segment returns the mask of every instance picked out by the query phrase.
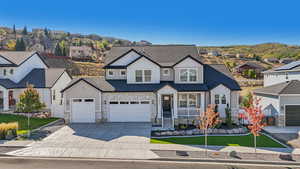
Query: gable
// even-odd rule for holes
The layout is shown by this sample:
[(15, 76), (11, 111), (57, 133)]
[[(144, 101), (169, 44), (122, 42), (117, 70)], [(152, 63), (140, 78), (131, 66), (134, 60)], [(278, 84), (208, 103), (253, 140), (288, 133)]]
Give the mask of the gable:
[(183, 68), (191, 67), (203, 67), (203, 65), (199, 62), (198, 62), (194, 59), (193, 59), (190, 57), (186, 57), (186, 58), (182, 60), (174, 65), (174, 69), (175, 68), (185, 67)]
[(140, 57), (142, 56), (133, 50), (132, 50), (130, 51), (124, 55), (119, 58), (110, 64), (108, 65), (113, 66), (125, 66), (129, 64)]
[(0, 55), (0, 64), (11, 64), (13, 63), (4, 58)]

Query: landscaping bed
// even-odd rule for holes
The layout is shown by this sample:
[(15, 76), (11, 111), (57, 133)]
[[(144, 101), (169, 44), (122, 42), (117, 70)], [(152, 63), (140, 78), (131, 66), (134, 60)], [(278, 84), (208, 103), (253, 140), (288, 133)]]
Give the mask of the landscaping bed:
[[(28, 119), (26, 116), (22, 115), (4, 114), (0, 114), (0, 123), (10, 123), (17, 122), (18, 124), (17, 133), (18, 135), (22, 134), (26, 134), (28, 131)], [(30, 130), (32, 130), (38, 128), (54, 121), (58, 120), (58, 118), (43, 118), (31, 117), (30, 120)]]
[[(254, 139), (252, 134), (247, 134), (249, 135), (229, 136), (208, 136), (208, 145), (217, 146), (242, 146), (251, 147), (255, 146), (253, 141)], [(160, 144), (175, 144), (196, 145), (205, 145), (205, 137), (203, 136), (195, 136), (193, 137), (178, 137), (158, 138), (151, 138), (151, 143)], [(257, 137), (257, 147), (268, 147), (285, 148), (284, 146), (268, 137), (264, 135), (262, 135)]]

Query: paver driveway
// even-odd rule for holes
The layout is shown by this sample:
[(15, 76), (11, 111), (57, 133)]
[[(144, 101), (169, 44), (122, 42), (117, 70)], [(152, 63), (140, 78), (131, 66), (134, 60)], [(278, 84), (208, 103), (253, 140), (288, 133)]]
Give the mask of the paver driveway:
[(26, 156), (53, 157), (76, 157), (99, 158), (123, 158), (146, 159), (155, 158), (158, 156), (151, 151), (150, 150), (150, 146), (151, 123), (106, 123), (104, 124), (73, 124), (62, 128), (41, 141), (33, 143), (30, 147), (12, 152), (7, 153), (11, 155)]

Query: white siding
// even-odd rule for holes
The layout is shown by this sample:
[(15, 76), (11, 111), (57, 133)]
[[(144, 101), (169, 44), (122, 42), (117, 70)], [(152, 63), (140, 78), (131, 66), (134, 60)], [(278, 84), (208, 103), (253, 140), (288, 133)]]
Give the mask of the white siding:
[[(64, 72), (51, 89), (51, 98), (52, 102), (51, 109), (53, 118), (54, 117), (58, 117), (63, 118), (64, 116), (64, 107), (62, 99), (62, 95), (61, 90), (65, 88), (71, 81), (71, 77), (66, 73), (68, 72)], [(55, 93), (55, 100), (53, 100), (53, 96)]]
[(10, 62), (5, 59), (1, 57), (0, 58), (0, 64), (11, 64), (11, 62)]
[[(219, 99), (218, 110), (220, 114), (221, 117), (226, 117), (225, 110), (225, 109), (227, 105), (226, 105), (227, 103), (230, 107), (231, 103), (230, 104), (231, 99), (231, 93), (230, 89), (229, 89), (223, 85), (220, 85), (216, 87), (210, 91), (211, 95), (211, 103), (214, 104), (215, 104), (215, 96), (216, 94), (219, 95)], [(221, 98), (224, 94), (226, 98), (226, 104), (223, 104), (221, 104)]]
[(133, 51), (130, 52), (124, 56), (120, 58), (110, 65), (115, 66), (123, 66), (127, 65), (138, 58), (139, 56), (140, 58), (140, 55)]
[[(35, 68), (42, 68), (46, 69), (47, 67), (44, 63), (39, 57), (37, 54), (35, 54), (31, 57), (25, 62), (21, 65), (15, 69), (14, 74), (10, 79), (15, 82), (18, 82), (24, 78), (29, 72)], [(8, 71), (7, 73), (9, 73)]]
[[(174, 81), (174, 70), (171, 68), (161, 68), (161, 81)], [(164, 69), (168, 69), (169, 71), (169, 75), (164, 75), (163, 72)]]
[(188, 58), (179, 63), (174, 67), (175, 73), (175, 83), (188, 83), (186, 82), (180, 82), (180, 69), (185, 68), (196, 68), (197, 70), (197, 81), (192, 83), (203, 83), (203, 65), (202, 65), (194, 60), (190, 58)]
[(139, 59), (139, 60), (132, 64), (127, 67), (127, 83), (136, 83), (135, 80), (135, 71), (138, 70), (151, 70), (152, 74), (151, 75), (151, 82), (146, 82), (149, 83), (160, 83), (160, 67), (152, 62), (145, 58), (144, 58)]
[(263, 95), (256, 95), (257, 97), (261, 99), (260, 102), (260, 106), (262, 106), (262, 111), (263, 111), (265, 115), (278, 115), (280, 111), (279, 104), (279, 100), (277, 96)]
[[(126, 79), (127, 74), (126, 69), (107, 69), (106, 72), (106, 79)], [(126, 72), (125, 76), (123, 76), (121, 75), (121, 71), (125, 71)], [(111, 76), (109, 75), (109, 71), (112, 71), (113, 72), (113, 76)]]
[(265, 87), (268, 86), (280, 83), (287, 81), (294, 80), (300, 80), (300, 71), (298, 72), (285, 72), (265, 73), (264, 76), (264, 85)]

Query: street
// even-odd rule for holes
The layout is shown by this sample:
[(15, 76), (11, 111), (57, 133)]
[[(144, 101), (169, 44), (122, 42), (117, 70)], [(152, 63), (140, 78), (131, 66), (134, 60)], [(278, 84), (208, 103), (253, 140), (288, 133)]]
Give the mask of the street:
[(34, 159), (26, 158), (28, 159), (11, 157), (7, 158), (0, 158), (0, 169), (52, 169), (112, 169), (171, 169), (223, 169), (266, 169), (270, 168), (279, 169), (297, 168), (293, 167), (275, 165), (273, 166), (264, 165), (254, 166), (256, 165), (226, 164), (209, 163), (189, 162), (176, 162), (172, 161), (168, 162), (162, 161), (143, 161), (135, 160), (137, 161), (129, 160), (126, 161), (122, 160), (89, 160), (75, 159), (77, 158), (71, 159)]

